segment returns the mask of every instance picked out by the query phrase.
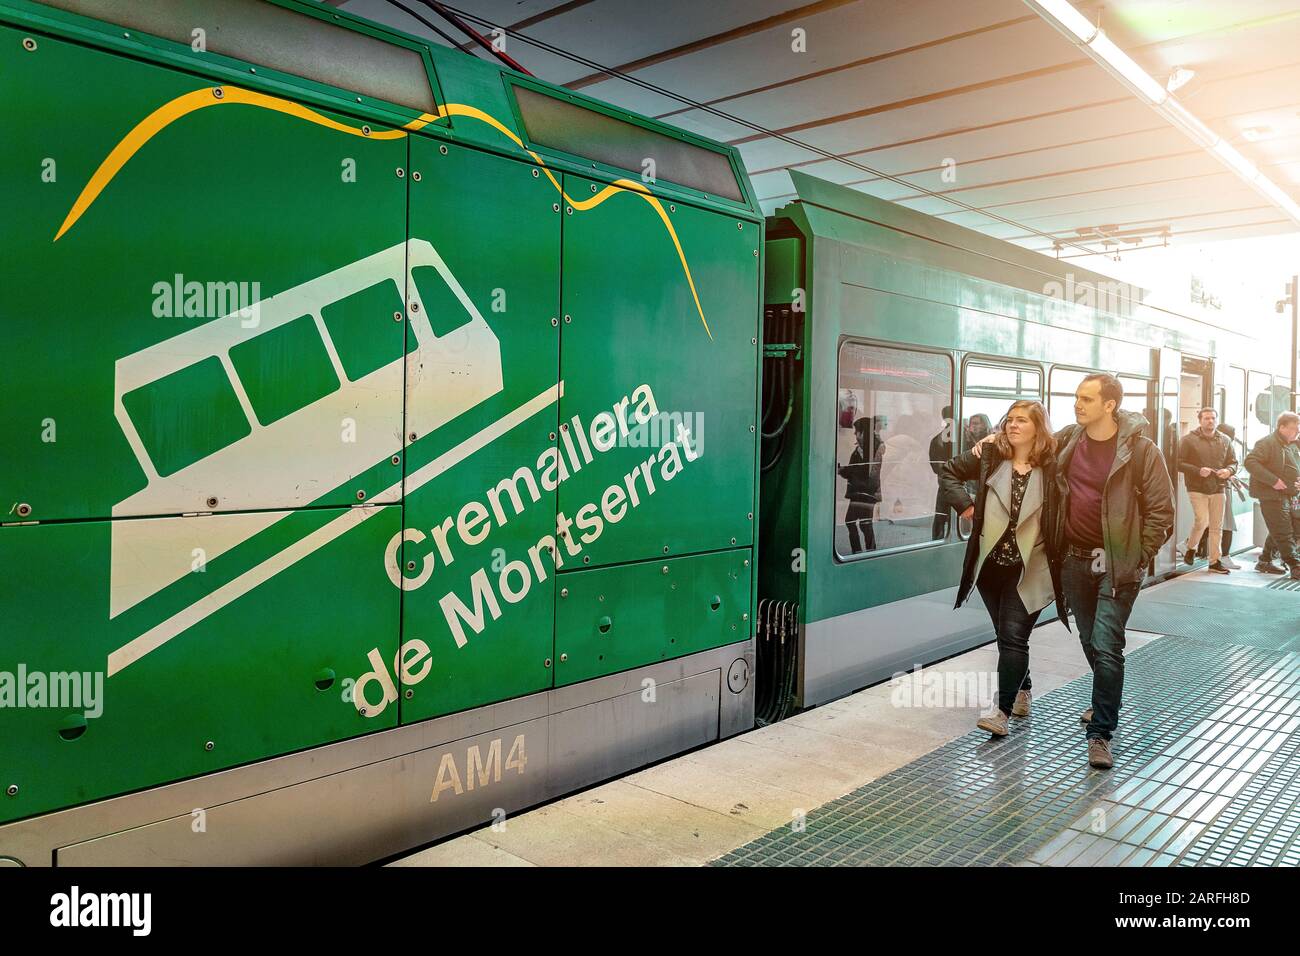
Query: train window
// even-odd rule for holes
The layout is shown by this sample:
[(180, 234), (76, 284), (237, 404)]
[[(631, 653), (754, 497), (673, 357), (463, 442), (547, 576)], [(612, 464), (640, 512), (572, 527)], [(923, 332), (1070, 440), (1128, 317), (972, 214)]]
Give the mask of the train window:
[(513, 86), (518, 106), (528, 137), (534, 144), (634, 172), (638, 177), (650, 173), (650, 181), (663, 180), (740, 202), (744, 201), (728, 155), (711, 148), (687, 142), (606, 114), (581, 104), (572, 102), (517, 84)]
[(1014, 366), (999, 366), (970, 362), (964, 367), (960, 437), (959, 448), (964, 451), (995, 428), (1014, 400), (1026, 400), (1042, 401), (1042, 374), (1039, 369)]
[(946, 536), (946, 515), (938, 510), (938, 469), (946, 458), (942, 448), (951, 426), (945, 418), (953, 402), (953, 366), (948, 355), (846, 340), (839, 351), (834, 520), (834, 547), (837, 558), (848, 559), (882, 551), (917, 547), (941, 542)]
[(1274, 429), (1272, 410), (1272, 378), (1270, 374), (1252, 370), (1248, 372), (1247, 393), (1248, 412), (1246, 418), (1246, 434), (1245, 438), (1248, 448), (1252, 448), (1256, 442), (1270, 434)]
[(338, 379), (312, 316), (305, 315), (245, 340), (229, 350), (231, 362), (260, 424), (267, 425), (322, 398), (339, 387)]
[[(1121, 408), (1142, 414), (1148, 423), (1144, 433), (1152, 441), (1157, 441), (1157, 392), (1154, 380), (1141, 377), (1119, 375), (1118, 378), (1124, 390), (1124, 397)], [(1073, 410), (1067, 420), (1059, 422), (1053, 421), (1054, 427), (1059, 428), (1074, 422)]]
[(165, 477), (229, 445), (251, 433), (251, 427), (220, 358), (212, 356), (125, 394), (122, 399), (124, 408), (159, 475)]
[(1242, 461), (1248, 449), (1244, 444), (1246, 437), (1245, 418), (1245, 371), (1237, 367), (1229, 367), (1223, 384), (1222, 401), (1220, 408), (1220, 429), (1231, 436), (1238, 461)]
[[(401, 292), (394, 280), (387, 279), (322, 308), (320, 313), (349, 381), (354, 382), (400, 358), (403, 346), (384, 332), (392, 327), (391, 316), (404, 310)], [(387, 327), (379, 324), (380, 317), (389, 320)]]
[(414, 50), (383, 39), (344, 28), (321, 18), (258, 0), (78, 0), (43, 0), (47, 5), (193, 47), (196, 28), (202, 28), (206, 52), (227, 56), (425, 112), (436, 112), (436, 105), (421, 55)]
[(1048, 414), (1053, 426), (1058, 429), (1064, 426), (1075, 422), (1073, 407), (1077, 388), (1084, 378), (1093, 372), (1083, 370), (1061, 367), (1053, 367), (1049, 374)]

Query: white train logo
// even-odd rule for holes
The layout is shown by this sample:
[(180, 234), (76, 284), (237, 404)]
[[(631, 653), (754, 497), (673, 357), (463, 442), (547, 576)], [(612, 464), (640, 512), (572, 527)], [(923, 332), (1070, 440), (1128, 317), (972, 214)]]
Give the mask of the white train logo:
[[(288, 508), (303, 507), (404, 450), (408, 433), (422, 438), (503, 389), (500, 341), (430, 242), (413, 238), (254, 304), (256, 321), (250, 323), (248, 310), (235, 311), (117, 360), (115, 368), (115, 416), (147, 480), (145, 487), (113, 506), (113, 518), (232, 511), (202, 528), (203, 553), (209, 561), (284, 517)], [(247, 423), (243, 436), (171, 471), (158, 463), (128, 410), (132, 393), (215, 360), (219, 364)], [(318, 399), (271, 421), (260, 417), (230, 356), (240, 345), (310, 316), (337, 380), (337, 386)], [(114, 617), (193, 571), (190, 546), (197, 536), (193, 521), (166, 520), (112, 521), (110, 617)], [(415, 348), (373, 370), (360, 370), (338, 348), (328, 320), (331, 307), (357, 295), (381, 293), (387, 283), (396, 310), (404, 311), (415, 337)], [(436, 335), (413, 273), (432, 267), (464, 313), (446, 316), (455, 306), (442, 306), (436, 317), (443, 334)], [(401, 495), (400, 470), (394, 468), (394, 480), (366, 497), (372, 503), (395, 502)], [(375, 314), (373, 322), (394, 322), (391, 314)]]

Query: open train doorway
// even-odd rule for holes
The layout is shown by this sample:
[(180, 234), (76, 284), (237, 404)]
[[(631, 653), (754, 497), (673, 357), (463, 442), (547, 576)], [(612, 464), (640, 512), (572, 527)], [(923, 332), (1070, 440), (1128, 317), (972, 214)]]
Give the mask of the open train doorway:
[[(1181, 371), (1178, 382), (1175, 449), (1178, 439), (1184, 438), (1193, 430), (1199, 427), (1199, 412), (1202, 408), (1213, 407), (1214, 385), (1214, 366), (1212, 361), (1206, 358), (1184, 354), (1181, 358)], [(1176, 524), (1173, 538), (1178, 564), (1181, 564), (1181, 555), (1177, 550), (1184, 548), (1194, 521), (1194, 516), (1185, 481), (1177, 467), (1177, 453), (1175, 450), (1170, 467), (1170, 477), (1175, 487), (1176, 499)]]

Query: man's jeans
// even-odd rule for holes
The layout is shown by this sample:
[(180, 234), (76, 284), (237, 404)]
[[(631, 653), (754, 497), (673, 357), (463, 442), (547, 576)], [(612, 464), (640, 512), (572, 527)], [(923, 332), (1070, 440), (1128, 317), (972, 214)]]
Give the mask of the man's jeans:
[(1109, 740), (1117, 725), (1123, 690), (1125, 627), (1140, 587), (1139, 583), (1120, 585), (1112, 595), (1111, 575), (1104, 568), (1105, 556), (1081, 558), (1070, 552), (1063, 561), (1062, 584), (1065, 598), (1076, 625), (1084, 653), (1093, 673), (1093, 718), (1087, 729), (1087, 736)]
[(1300, 556), (1297, 552), (1297, 538), (1300, 538), (1300, 505), (1296, 505), (1300, 499), (1260, 499), (1259, 504), (1269, 535), (1261, 557), (1262, 562), (1270, 562), (1274, 554), (1280, 553), (1283, 563), (1290, 567), (1300, 564)]

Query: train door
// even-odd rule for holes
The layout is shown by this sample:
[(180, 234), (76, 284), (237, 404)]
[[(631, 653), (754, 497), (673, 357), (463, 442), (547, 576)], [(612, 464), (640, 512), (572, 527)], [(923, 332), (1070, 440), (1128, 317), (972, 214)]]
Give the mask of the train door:
[(556, 483), (564, 469), (557, 456), (559, 255), (560, 217), (555, 186), (533, 166), (435, 140), (411, 138), (407, 310), (410, 318), (407, 347), (403, 541), (389, 542), (389, 574), (403, 586), (402, 645), (391, 677), (401, 692), (401, 721), (406, 723), (504, 700), (552, 686)]
[[(1209, 406), (1212, 394), (1213, 366), (1208, 360), (1183, 354), (1179, 363), (1178, 396), (1176, 418), (1176, 436), (1180, 439), (1199, 426), (1198, 412), (1201, 408)], [(1177, 560), (1181, 561), (1180, 549), (1185, 548), (1194, 520), (1194, 516), (1184, 477), (1177, 471), (1176, 450), (1175, 459), (1170, 468), (1170, 477), (1175, 491), (1176, 511), (1176, 522), (1173, 534)], [(1192, 542), (1190, 546), (1194, 550), (1197, 543)]]
[(1184, 514), (1190, 513), (1190, 506), (1180, 488), (1177, 466), (1181, 388), (1182, 355), (1178, 350), (1163, 348), (1160, 353), (1159, 374), (1159, 418), (1157, 440), (1175, 491), (1174, 495), (1176, 515), (1174, 532), (1158, 552), (1154, 560), (1154, 574), (1161, 575), (1176, 570), (1180, 559), (1178, 553), (1179, 542), (1178, 528)]
[(749, 635), (757, 429), (757, 355), (760, 225), (684, 204), (668, 204), (645, 192), (564, 176), (561, 430), (566, 445), (576, 448), (574, 475), (559, 488), (559, 513), (576, 524), (565, 530), (564, 590), (556, 613), (556, 686), (743, 640)]

